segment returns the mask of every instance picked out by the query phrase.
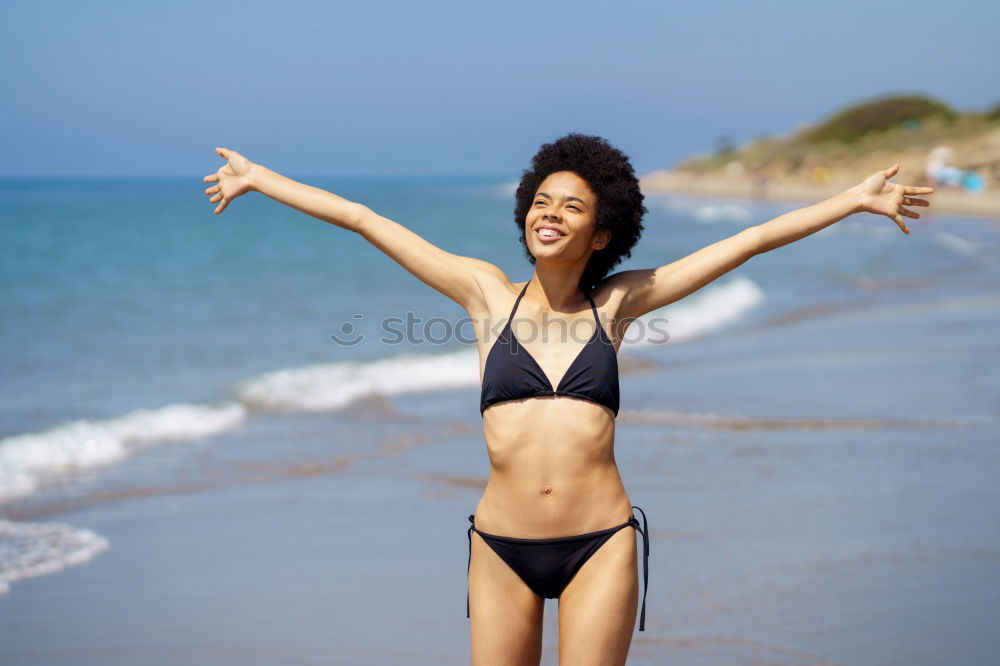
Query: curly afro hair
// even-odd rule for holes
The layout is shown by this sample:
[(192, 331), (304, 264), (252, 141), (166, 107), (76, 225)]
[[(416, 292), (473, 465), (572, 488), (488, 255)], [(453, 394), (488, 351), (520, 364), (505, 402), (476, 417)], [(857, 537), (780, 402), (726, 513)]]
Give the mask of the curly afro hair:
[(524, 171), (516, 193), (515, 221), (521, 233), (519, 239), (531, 264), (536, 263), (528, 248), (525, 234), (526, 218), (540, 184), (552, 173), (562, 171), (574, 172), (587, 182), (597, 196), (596, 228), (611, 230), (611, 239), (606, 247), (593, 253), (581, 277), (580, 288), (586, 293), (591, 292), (622, 259), (631, 257), (631, 251), (638, 241), (643, 230), (642, 219), (647, 212), (634, 170), (626, 155), (609, 144), (604, 138), (572, 132), (551, 143), (544, 143), (532, 159), (531, 168)]

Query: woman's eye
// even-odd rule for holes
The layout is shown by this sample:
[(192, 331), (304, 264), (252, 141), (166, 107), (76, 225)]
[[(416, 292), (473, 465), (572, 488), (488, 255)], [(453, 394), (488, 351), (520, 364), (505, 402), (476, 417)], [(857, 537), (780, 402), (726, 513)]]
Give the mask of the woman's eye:
[[(570, 209), (575, 211), (577, 212), (581, 212), (581, 211), (578, 207), (574, 206), (569, 206)], [(539, 200), (535, 202), (535, 205), (541, 204), (545, 204), (543, 200)]]

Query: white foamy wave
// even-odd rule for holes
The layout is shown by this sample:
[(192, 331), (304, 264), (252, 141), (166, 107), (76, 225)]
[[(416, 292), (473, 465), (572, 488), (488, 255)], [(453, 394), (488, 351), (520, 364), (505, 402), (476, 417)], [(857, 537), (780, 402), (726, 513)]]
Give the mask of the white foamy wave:
[(377, 394), (386, 395), (423, 392), (477, 385), (479, 380), (478, 369), (478, 353), (475, 347), (448, 353), (432, 355), (404, 354), (377, 360), (321, 364), (270, 372), (242, 381), (236, 393), (240, 400), (253, 407), (290, 411), (326, 411), (340, 408), (365, 395)]
[(515, 195), (520, 181), (511, 181), (492, 186), (492, 191), (504, 198), (510, 197)]
[(753, 220), (753, 215), (746, 207), (734, 204), (719, 204), (715, 205), (703, 205), (698, 207), (693, 210), (693, 215), (699, 222), (710, 223), (721, 221), (740, 223), (746, 223)]
[(53, 573), (69, 566), (84, 563), (109, 547), (109, 541), (90, 530), (61, 523), (17, 523), (0, 519), (0, 595), (7, 593), (13, 581)]
[(940, 245), (963, 256), (971, 256), (976, 253), (977, 248), (976, 244), (962, 238), (946, 232), (937, 232), (934, 236), (935, 241)]
[(666, 306), (641, 317), (628, 328), (621, 350), (672, 342), (682, 342), (700, 337), (731, 324), (762, 303), (766, 297), (764, 292), (754, 281), (742, 276), (736, 276), (723, 284), (703, 289), (677, 303)]
[(177, 404), (155, 409), (139, 409), (119, 417), (102, 420), (79, 420), (39, 432), (8, 437), (0, 440), (0, 501), (33, 493), (45, 476), (70, 470), (91, 468), (111, 464), (127, 456), (134, 447), (161, 441), (195, 439), (227, 430), (241, 423), (246, 415), (246, 407), (234, 401), (218, 406)]

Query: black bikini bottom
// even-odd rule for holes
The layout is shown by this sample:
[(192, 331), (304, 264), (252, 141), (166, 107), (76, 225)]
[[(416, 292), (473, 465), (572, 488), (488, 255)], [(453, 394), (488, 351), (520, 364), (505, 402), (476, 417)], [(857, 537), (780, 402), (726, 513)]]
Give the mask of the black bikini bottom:
[[(645, 513), (640, 507), (632, 505), (643, 514), (642, 529), (634, 515), (623, 524), (594, 532), (558, 538), (536, 539), (515, 538), (484, 533), (475, 528), (473, 513), (468, 518), (472, 525), (468, 528), (469, 552), (469, 563), (466, 570), (471, 569), (471, 532), (476, 531), (484, 540), (536, 594), (544, 598), (558, 598), (585, 562), (617, 531), (631, 525), (641, 533), (643, 538), (643, 598), (639, 629), (644, 632), (646, 591), (648, 586), (648, 530)], [(467, 593), (467, 617), (470, 617), (468, 591)]]

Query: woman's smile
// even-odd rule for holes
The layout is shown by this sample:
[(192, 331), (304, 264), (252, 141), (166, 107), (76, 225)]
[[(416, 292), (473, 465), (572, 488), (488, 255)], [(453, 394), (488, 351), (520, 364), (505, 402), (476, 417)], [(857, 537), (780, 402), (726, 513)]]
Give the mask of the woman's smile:
[(552, 225), (545, 224), (537, 227), (535, 231), (537, 239), (546, 244), (550, 244), (556, 242), (565, 236), (566, 234), (554, 226)]

